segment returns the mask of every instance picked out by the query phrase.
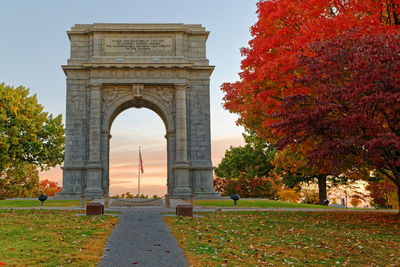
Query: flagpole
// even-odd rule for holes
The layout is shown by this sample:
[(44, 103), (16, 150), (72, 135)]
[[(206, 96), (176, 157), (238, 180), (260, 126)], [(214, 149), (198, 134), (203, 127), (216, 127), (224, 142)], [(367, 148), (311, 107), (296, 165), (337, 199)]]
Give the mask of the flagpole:
[(140, 145), (139, 148), (139, 152), (138, 167), (138, 200), (140, 197), (140, 163), (141, 165), (140, 160)]

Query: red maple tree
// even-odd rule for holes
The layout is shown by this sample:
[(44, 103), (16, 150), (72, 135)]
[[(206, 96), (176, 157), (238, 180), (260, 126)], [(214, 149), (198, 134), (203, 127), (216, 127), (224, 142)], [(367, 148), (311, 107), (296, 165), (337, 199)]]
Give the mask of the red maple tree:
[(387, 179), (383, 179), (379, 181), (370, 182), (367, 186), (366, 189), (370, 192), (369, 196), (371, 197), (374, 204), (379, 208), (379, 207), (386, 208), (394, 208), (397, 206), (395, 202), (393, 202), (397, 194), (395, 187), (391, 181)]
[(43, 193), (49, 196), (55, 196), (56, 191), (57, 192), (61, 192), (61, 187), (57, 185), (59, 184), (57, 182), (51, 181), (47, 179), (45, 180), (40, 181), (40, 188)]
[[(392, 8), (384, 9), (386, 1), (357, 1), (353, 0), (345, 1), (319, 0), (273, 0), (258, 2), (258, 22), (252, 26), (251, 31), (253, 38), (249, 43), (249, 47), (241, 50), (242, 56), (244, 56), (241, 66), (240, 81), (233, 83), (224, 83), (221, 88), (225, 92), (224, 101), (224, 107), (231, 111), (240, 115), (238, 122), (253, 130), (272, 141), (277, 135), (269, 126), (277, 121), (273, 115), (275, 111), (279, 110), (284, 98), (291, 95), (301, 93), (309, 93), (309, 88), (293, 85), (293, 79), (300, 77), (302, 72), (296, 64), (296, 58), (299, 53), (307, 53), (309, 43), (330, 38), (347, 29), (365, 26), (378, 26), (387, 21), (397, 20), (396, 10)], [(398, 4), (399, 0), (395, 0), (388, 3)]]
[[(287, 101), (300, 97), (317, 94), (315, 87), (311, 87), (307, 84), (295, 81), (307, 74), (307, 69), (298, 62), (298, 56), (311, 57), (315, 52), (310, 45), (332, 39), (351, 29), (358, 29), (360, 35), (376, 33), (382, 33), (399, 24), (399, 0), (379, 1), (367, 0), (361, 1), (357, 0), (341, 1), (315, 0), (308, 1), (298, 0), (274, 0), (258, 2), (258, 21), (251, 29), (253, 38), (249, 43), (249, 47), (241, 50), (243, 58), (239, 82), (223, 84), (221, 89), (225, 92), (224, 105), (229, 111), (240, 114), (238, 122), (255, 131), (270, 142), (280, 140), (282, 144), (289, 143), (281, 121), (287, 108)], [(310, 164), (319, 168), (319, 172), (324, 173), (329, 170), (336, 172), (343, 171), (343, 167), (351, 168), (355, 161), (362, 162), (359, 154), (355, 156), (352, 152), (338, 169), (333, 170), (325, 167), (331, 163), (322, 162), (326, 159), (320, 155), (318, 164)], [(308, 138), (309, 149), (311, 149), (322, 140)], [(307, 139), (301, 135), (306, 129), (301, 129), (298, 136), (303, 137), (302, 142)], [(335, 155), (329, 155), (332, 159)]]
[(313, 93), (292, 95), (286, 98), (281, 110), (276, 113), (280, 121), (271, 127), (283, 133), (278, 143), (281, 146), (313, 140), (314, 146), (308, 150), (308, 157), (311, 163), (332, 174), (339, 174), (350, 168), (366, 167), (377, 171), (390, 180), (400, 189), (400, 34), (396, 31), (392, 33), (387, 27), (375, 28), (368, 31), (357, 29), (344, 32), (336, 37), (328, 40), (317, 42), (310, 45), (310, 51), (314, 54), (300, 57), (298, 65), (304, 67), (307, 73), (304, 77), (297, 79), (298, 83), (311, 89)]

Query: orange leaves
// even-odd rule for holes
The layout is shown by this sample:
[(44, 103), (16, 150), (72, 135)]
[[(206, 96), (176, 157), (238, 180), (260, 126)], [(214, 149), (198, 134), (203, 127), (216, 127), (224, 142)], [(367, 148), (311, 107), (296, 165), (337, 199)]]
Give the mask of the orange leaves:
[[(281, 109), (280, 102), (286, 97), (295, 94), (307, 94), (311, 92), (309, 87), (299, 86), (292, 81), (302, 76), (303, 72), (296, 62), (299, 54), (310, 55), (309, 44), (318, 41), (330, 38), (347, 29), (364, 27), (369, 28), (382, 25), (381, 16), (388, 12), (393, 15), (397, 7), (394, 1), (367, 1), (295, 0), (274, 0), (272, 1), (258, 1), (257, 6), (258, 21), (251, 28), (252, 39), (249, 43), (249, 47), (240, 50), (244, 58), (241, 65), (240, 81), (233, 83), (224, 83), (221, 88), (225, 93), (224, 102), (224, 107), (240, 116), (238, 123), (266, 134), (285, 134), (262, 129), (271, 126), (275, 121), (271, 119), (276, 111)], [(389, 9), (382, 13), (382, 8), (388, 5)]]
[(44, 193), (45, 194), (49, 196), (55, 196), (56, 191), (57, 192), (61, 192), (61, 187), (57, 185), (59, 184), (57, 182), (51, 181), (47, 179), (46, 180), (42, 180), (40, 183), (40, 187), (41, 189)]

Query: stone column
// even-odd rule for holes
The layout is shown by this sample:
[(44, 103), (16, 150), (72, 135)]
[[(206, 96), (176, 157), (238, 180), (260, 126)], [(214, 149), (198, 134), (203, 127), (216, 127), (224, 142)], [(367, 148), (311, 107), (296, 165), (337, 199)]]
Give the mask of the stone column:
[(176, 155), (174, 168), (175, 178), (175, 184), (173, 192), (173, 197), (187, 197), (192, 191), (190, 188), (189, 169), (189, 165), (187, 155), (187, 120), (186, 97), (186, 93), (187, 85), (176, 85), (176, 105), (175, 128), (176, 146), (175, 155)]
[(186, 90), (187, 86), (183, 85), (176, 85), (176, 143), (176, 163), (187, 163), (187, 123), (186, 102)]
[(109, 193), (109, 164), (108, 166), (109, 158), (109, 142), (110, 134), (106, 131), (102, 130), (101, 135), (101, 161), (103, 164), (103, 168), (101, 181), (101, 185), (103, 190), (103, 194), (105, 194), (105, 195)]
[(87, 182), (85, 192), (87, 198), (92, 198), (103, 197), (103, 193), (101, 181), (102, 172), (101, 153), (101, 85), (90, 85), (90, 109), (89, 144), (89, 154), (87, 168)]
[(168, 132), (165, 136), (167, 143), (167, 182), (168, 194), (171, 195), (173, 194), (173, 190), (175, 185), (174, 177), (174, 173), (175, 153), (175, 132)]

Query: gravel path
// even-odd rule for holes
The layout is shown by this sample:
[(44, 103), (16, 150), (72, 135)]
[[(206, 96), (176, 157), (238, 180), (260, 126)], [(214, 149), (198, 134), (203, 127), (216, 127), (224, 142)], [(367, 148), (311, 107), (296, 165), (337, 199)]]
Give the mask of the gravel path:
[(113, 266), (175, 266), (173, 267), (187, 266), (187, 262), (182, 251), (179, 247), (176, 240), (172, 235), (169, 229), (164, 222), (162, 212), (169, 212), (172, 210), (159, 207), (131, 207), (118, 209), (121, 213), (119, 222), (110, 236), (105, 246), (104, 254), (98, 266), (102, 267)]

